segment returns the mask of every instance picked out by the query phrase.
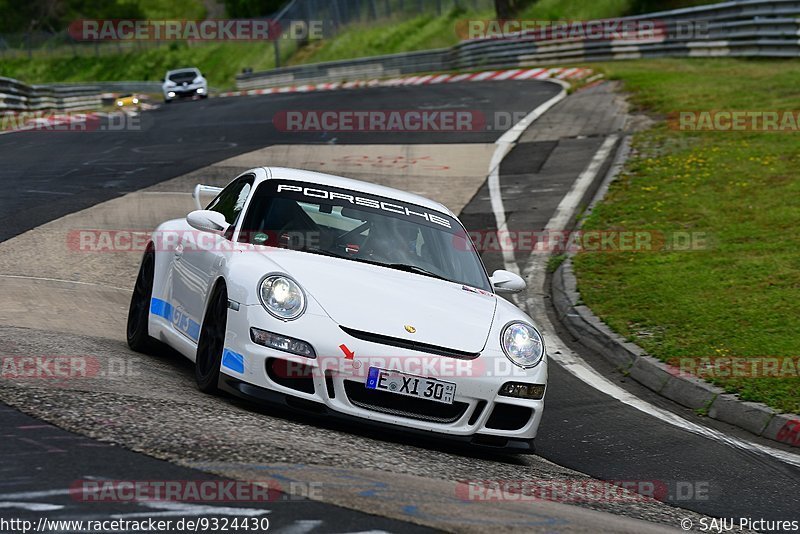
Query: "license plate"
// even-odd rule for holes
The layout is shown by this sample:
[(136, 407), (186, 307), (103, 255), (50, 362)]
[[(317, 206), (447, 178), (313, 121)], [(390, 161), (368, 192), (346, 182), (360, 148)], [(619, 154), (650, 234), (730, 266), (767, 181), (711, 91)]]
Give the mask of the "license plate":
[(430, 400), (452, 405), (456, 388), (456, 384), (435, 379), (419, 377), (412, 375), (370, 367), (368, 376), (365, 385), (367, 389), (379, 390), (402, 395)]

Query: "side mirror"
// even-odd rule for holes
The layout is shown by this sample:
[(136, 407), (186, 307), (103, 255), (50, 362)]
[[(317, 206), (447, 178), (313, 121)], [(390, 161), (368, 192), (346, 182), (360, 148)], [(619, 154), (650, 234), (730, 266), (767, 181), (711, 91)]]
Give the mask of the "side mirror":
[(229, 226), (223, 214), (209, 210), (197, 210), (188, 214), (186, 218), (188, 224), (192, 227), (198, 230), (218, 234), (222, 234), (227, 230)]
[(517, 274), (504, 270), (496, 270), (490, 278), (490, 281), (495, 290), (499, 293), (516, 293), (526, 289), (526, 282)]

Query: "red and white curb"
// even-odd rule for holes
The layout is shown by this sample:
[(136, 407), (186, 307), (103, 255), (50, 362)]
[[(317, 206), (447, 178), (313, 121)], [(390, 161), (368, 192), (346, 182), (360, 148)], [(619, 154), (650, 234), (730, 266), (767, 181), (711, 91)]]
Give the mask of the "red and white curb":
[(329, 82), (314, 84), (308, 84), (225, 92), (218, 95), (220, 97), (244, 96), (283, 93), (322, 91), (371, 87), (384, 87), (465, 82), (542, 79), (579, 80), (585, 79), (593, 74), (592, 69), (578, 68), (557, 68), (548, 68), (518, 69), (485, 71), (473, 73), (455, 74), (431, 74), (381, 80), (377, 79), (342, 82)]

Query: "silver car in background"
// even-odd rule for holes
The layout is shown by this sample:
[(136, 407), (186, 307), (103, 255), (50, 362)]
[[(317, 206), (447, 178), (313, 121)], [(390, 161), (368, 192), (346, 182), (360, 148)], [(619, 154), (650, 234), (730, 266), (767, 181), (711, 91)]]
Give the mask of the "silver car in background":
[(208, 84), (199, 69), (192, 67), (167, 71), (162, 88), (165, 103), (169, 103), (173, 100), (181, 98), (195, 98), (193, 97), (207, 98), (208, 94)]

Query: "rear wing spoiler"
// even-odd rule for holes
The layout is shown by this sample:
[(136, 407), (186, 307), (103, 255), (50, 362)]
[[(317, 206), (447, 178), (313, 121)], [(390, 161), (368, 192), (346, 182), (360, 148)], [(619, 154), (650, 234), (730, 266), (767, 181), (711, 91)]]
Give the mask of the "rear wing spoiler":
[(195, 186), (195, 187), (192, 193), (192, 197), (196, 206), (199, 211), (205, 208), (201, 203), (200, 198), (202, 194), (215, 196), (221, 192), (224, 188), (199, 184)]

